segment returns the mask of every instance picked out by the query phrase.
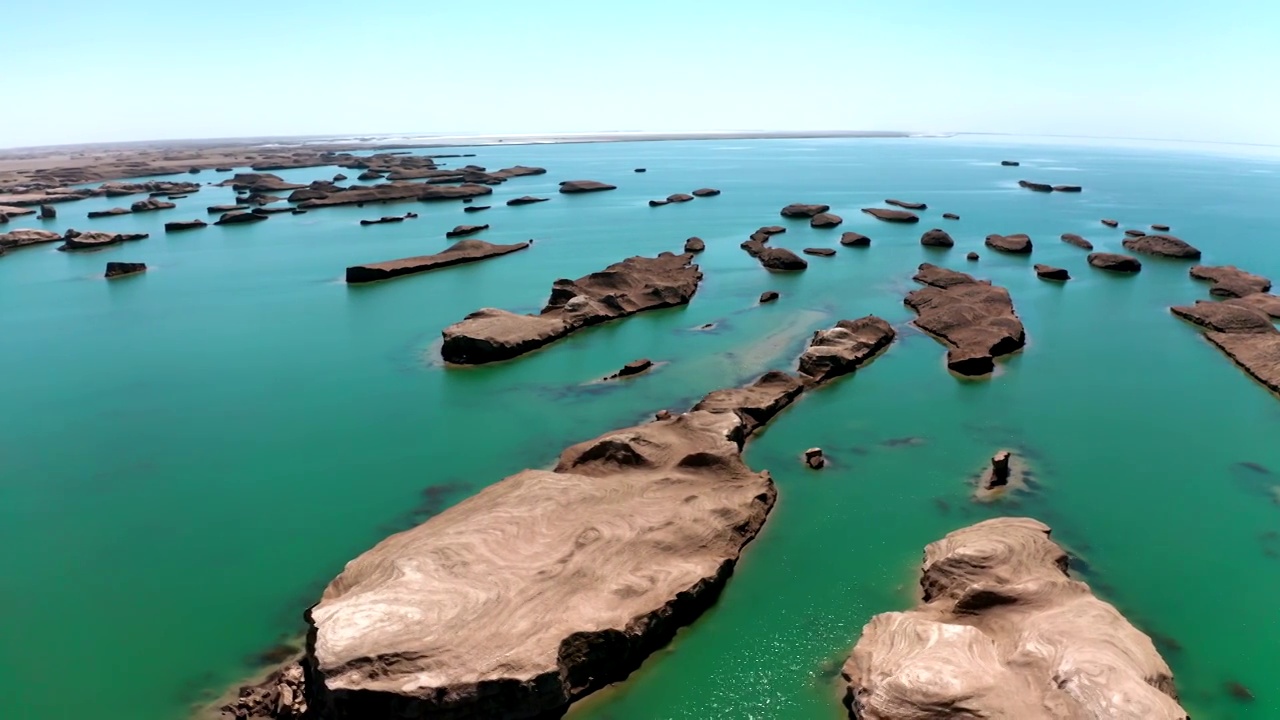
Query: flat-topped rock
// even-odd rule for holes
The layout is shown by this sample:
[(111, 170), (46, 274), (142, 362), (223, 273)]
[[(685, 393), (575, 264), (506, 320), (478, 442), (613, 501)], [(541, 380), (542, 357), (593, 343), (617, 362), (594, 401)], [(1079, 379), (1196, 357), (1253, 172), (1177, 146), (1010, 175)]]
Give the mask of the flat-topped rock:
[(1114, 272), (1131, 273), (1138, 273), (1141, 269), (1141, 263), (1137, 258), (1121, 254), (1096, 252), (1090, 254), (1087, 259), (1090, 265), (1097, 268)]
[(887, 199), (883, 202), (887, 204), (896, 206), (910, 210), (924, 210), (928, 208), (927, 204), (918, 202), (905, 201), (898, 199)]
[(1018, 184), (1023, 188), (1038, 192), (1043, 192), (1047, 193), (1053, 191), (1053, 186), (1048, 184), (1035, 182), (1024, 180), (1020, 180)]
[(1197, 259), (1201, 257), (1201, 251), (1183, 240), (1172, 235), (1158, 234), (1127, 238), (1122, 242), (1123, 246), (1131, 251), (1171, 258), (1184, 259)]
[(617, 186), (606, 183), (592, 180), (573, 180), (560, 182), (559, 192), (563, 194), (572, 194), (615, 190)]
[(781, 209), (780, 214), (785, 217), (796, 218), (810, 218), (830, 210), (830, 206), (823, 204), (790, 204)]
[(57, 250), (64, 251), (79, 251), (94, 250), (122, 243), (140, 240), (150, 236), (146, 233), (113, 233), (97, 231), (80, 232), (75, 230), (68, 230), (63, 238), (64, 242)]
[(105, 270), (104, 277), (109, 279), (141, 273), (147, 270), (145, 263), (118, 262), (107, 262)]
[(12, 231), (0, 234), (0, 248), (7, 249), (60, 241), (64, 238), (61, 234), (53, 231), (37, 229), (17, 229)]
[(758, 302), (761, 304), (772, 302), (780, 298), (780, 294), (775, 291), (765, 291), (760, 296)]
[(1124, 229), (1124, 234), (1129, 237), (1141, 237), (1145, 235), (1145, 231), (1137, 229)]
[(473, 213), (488, 210), (492, 207), (488, 205), (469, 205), (463, 208), (464, 213)]
[(1025, 234), (1002, 235), (998, 234), (992, 234), (985, 237), (985, 245), (993, 249), (1012, 254), (1029, 254), (1034, 247), (1030, 237)]
[(249, 209), (249, 205), (237, 204), (228, 204), (224, 205), (218, 205), (210, 206), (206, 209), (209, 214), (220, 214), (245, 210)]
[(815, 332), (806, 351), (800, 357), (798, 371), (808, 382), (821, 383), (852, 372), (892, 343), (897, 333), (886, 321), (875, 316), (868, 316), (855, 320), (841, 320), (832, 328)]
[(721, 193), (720, 189), (710, 188), (700, 188), (692, 191), (692, 195), (696, 197), (711, 197), (720, 195)]
[(1255, 333), (1270, 334), (1277, 331), (1268, 315), (1252, 307), (1224, 302), (1197, 300), (1192, 306), (1175, 306), (1170, 308), (1172, 313), (1191, 322), (1213, 331), (1225, 333)]
[(1101, 223), (1107, 227), (1114, 228), (1118, 227), (1119, 223), (1117, 220), (1111, 219), (1102, 219)]
[(934, 247), (949, 248), (954, 246), (954, 240), (946, 231), (938, 228), (928, 230), (921, 235), (920, 244), (927, 247)]
[(947, 366), (955, 373), (967, 376), (980, 376), (994, 372), (994, 358), (1016, 352), (1025, 345), (1025, 330), (1014, 309), (1010, 295), (1006, 289), (976, 280), (969, 275), (924, 263), (915, 279), (930, 286), (910, 292), (903, 302), (918, 314), (914, 324), (948, 347)]
[(1082, 191), (1082, 187), (1078, 185), (1054, 185), (1052, 189), (1056, 192), (1078, 193)]
[(562, 279), (555, 281), (549, 301), (539, 315), (521, 315), (486, 307), (443, 330), (442, 356), (448, 362), (460, 364), (479, 364), (513, 358), (543, 346), (580, 329), (648, 310), (685, 304), (692, 298), (703, 276), (689, 254), (662, 253), (657, 258), (633, 257), (576, 280)]
[(642, 358), (630, 362), (626, 364), (613, 375), (614, 378), (618, 378), (629, 377), (641, 374), (653, 368), (654, 363), (647, 358)]
[(1095, 248), (1092, 243), (1080, 235), (1072, 233), (1064, 233), (1060, 236), (1062, 241), (1080, 248), (1091, 251)]
[(811, 247), (809, 248), (804, 248), (802, 252), (805, 254), (809, 255), (825, 257), (831, 257), (836, 255), (835, 249)]
[(692, 412), (735, 413), (741, 424), (729, 438), (737, 442), (741, 442), (772, 420), (779, 412), (801, 395), (805, 387), (803, 382), (790, 374), (779, 371), (770, 371), (747, 386), (717, 390), (708, 394), (692, 408)]
[(365, 186), (358, 185), (329, 192), (326, 196), (307, 200), (299, 203), (298, 208), (309, 209), (349, 205), (361, 206), (366, 203), (378, 203), (398, 201), (420, 201), (425, 202), (459, 200), (465, 200), (491, 194), (493, 188), (485, 184), (469, 183), (455, 185), (427, 182), (421, 183), (396, 181), (388, 183)]
[(1244, 271), (1234, 266), (1210, 266), (1196, 265), (1189, 269), (1189, 275), (1194, 279), (1212, 282), (1210, 294), (1221, 297), (1236, 298), (1269, 291), (1272, 286), (1271, 281), (1267, 278)]
[(130, 209), (122, 207), (115, 207), (107, 210), (93, 211), (89, 211), (86, 216), (90, 219), (96, 219), (132, 213)]
[(208, 225), (204, 220), (197, 219), (186, 221), (172, 221), (165, 223), (164, 227), (166, 232), (178, 232), (203, 228)]
[(647, 172), (647, 168), (635, 168), (634, 171), (636, 173), (643, 173)]
[(906, 223), (915, 223), (919, 221), (919, 217), (913, 213), (903, 210), (897, 210), (881, 208), (864, 208), (860, 211), (885, 222)]
[(387, 224), (403, 222), (407, 218), (404, 216), (384, 216), (374, 219), (361, 219), (358, 223), (362, 226), (367, 226), (381, 224)]
[(668, 196), (666, 199), (666, 203), (682, 203), (694, 200), (694, 196), (684, 193), (676, 193)]
[(867, 236), (860, 233), (850, 231), (842, 233), (840, 240), (841, 245), (852, 247), (869, 247), (871, 243), (871, 239)]
[(350, 284), (373, 282), (487, 259), (523, 250), (530, 246), (529, 242), (501, 245), (473, 239), (459, 241), (444, 251), (434, 254), (348, 267), (346, 271), (346, 282)]
[(446, 233), (446, 238), (456, 238), (463, 237), (481, 232), (490, 228), (488, 224), (482, 225), (459, 225)]
[(1034, 264), (1034, 270), (1040, 279), (1056, 281), (1066, 281), (1071, 279), (1069, 273), (1066, 269), (1043, 264)]
[(948, 212), (942, 214), (943, 219), (952, 220), (960, 220), (960, 216), (957, 214)]
[(1005, 160), (1000, 162), (1001, 166), (1011, 167), (1015, 167), (1020, 166), (1020, 161), (1015, 161)]
[(268, 219), (266, 215), (252, 212), (230, 212), (222, 215), (214, 224), (219, 225), (245, 224), (263, 221)]
[(149, 212), (176, 208), (176, 204), (172, 202), (163, 201), (156, 198), (149, 198), (149, 199), (132, 203), (131, 207), (131, 211), (136, 213)]
[[(1270, 305), (1272, 310), (1280, 311), (1280, 298), (1264, 294), (1256, 294), (1243, 298), (1221, 302), (1197, 301), (1193, 306), (1177, 306), (1170, 308), (1173, 314), (1206, 328), (1205, 338), (1248, 374), (1274, 393), (1280, 393), (1280, 333), (1273, 323), (1274, 314), (1270, 315), (1262, 309)], [(1255, 305), (1247, 301), (1253, 298), (1267, 299), (1267, 305)]]
[(705, 251), (705, 243), (701, 238), (695, 237), (691, 237), (685, 240), (684, 249), (684, 253), (697, 253)]
[(1151, 224), (1150, 227), (1153, 230), (1160, 232), (1167, 232), (1171, 229), (1169, 225), (1163, 224)]
[(769, 236), (786, 233), (786, 227), (774, 225), (772, 226), (764, 226), (758, 229), (753, 235), (758, 235)]
[(831, 228), (840, 225), (843, 221), (842, 217), (833, 213), (825, 212), (814, 215), (810, 220), (810, 226), (816, 228)]
[(1113, 606), (1096, 598), (1087, 584), (1070, 578), (1068, 554), (1050, 540), (1050, 528), (1030, 518), (1002, 517), (960, 529), (925, 547), (921, 578), (922, 598), (914, 610), (879, 614), (866, 625), (841, 673), (850, 717), (866, 720), (922, 720), (936, 718), (1166, 720), (1190, 720), (1186, 711), (1179, 706), (1171, 670), (1158, 653), (1151, 639), (1128, 622)]
[(1269, 293), (1259, 292), (1236, 298), (1230, 298), (1223, 301), (1224, 304), (1232, 304), (1250, 308), (1263, 313), (1274, 319), (1280, 319), (1280, 297)]

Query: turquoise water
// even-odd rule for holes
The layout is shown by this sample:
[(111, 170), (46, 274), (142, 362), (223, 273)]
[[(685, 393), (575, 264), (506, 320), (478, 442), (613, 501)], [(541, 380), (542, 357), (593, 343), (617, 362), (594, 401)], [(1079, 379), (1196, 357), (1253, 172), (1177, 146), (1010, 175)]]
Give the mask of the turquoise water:
[[(231, 201), (231, 190), (209, 187), (166, 212), (85, 221), (84, 212), (122, 204), (115, 198), (60, 205), (58, 221), (18, 220), (12, 226), (149, 231), (151, 239), (85, 255), (32, 247), (0, 257), (0, 403), (7, 421), (0, 439), (0, 611), (0, 696), (8, 717), (168, 720), (259, 666), (254, 657), (301, 629), (301, 614), (346, 561), (379, 540), (522, 468), (546, 465), (565, 446), (774, 368), (789, 368), (812, 330), (871, 312), (903, 325), (913, 316), (901, 303), (922, 260), (966, 270), (1010, 288), (1030, 343), (989, 382), (963, 382), (946, 373), (941, 345), (910, 330), (868, 369), (804, 398), (749, 447), (747, 463), (774, 472), (781, 500), (716, 607), (627, 681), (574, 709), (574, 718), (840, 718), (834, 674), (871, 615), (910, 605), (922, 546), (954, 528), (997, 513), (1033, 514), (1089, 563), (1093, 586), (1145, 630), (1178, 643), (1165, 652), (1193, 717), (1280, 718), (1280, 614), (1280, 509), (1267, 494), (1280, 480), (1238, 466), (1255, 462), (1280, 474), (1280, 404), (1166, 309), (1208, 295), (1180, 263), (1150, 259), (1134, 278), (1094, 272), (1058, 234), (1079, 231), (1101, 250), (1120, 250), (1120, 233), (1097, 223), (1110, 216), (1133, 228), (1160, 221), (1205, 251), (1205, 263), (1230, 263), (1279, 279), (1280, 161), (1202, 149), (947, 139), (666, 142), (476, 148), (478, 165), (545, 165), (550, 173), (497, 187), (490, 212), (466, 216), (457, 203), (330, 209), (255, 224), (164, 235), (164, 221), (206, 216), (204, 206)], [(584, 331), (541, 352), (489, 368), (445, 369), (433, 360), (440, 329), (482, 305), (536, 312), (557, 277), (576, 277), (628, 256), (677, 249), (690, 234), (706, 239), (703, 286), (691, 304)], [(352, 289), (339, 281), (346, 265), (440, 251), (447, 228), (482, 217), (492, 243), (538, 239), (532, 250), (483, 263)], [(842, 229), (868, 233), (874, 245), (811, 260), (808, 272), (785, 276), (764, 272), (737, 244), (789, 202), (829, 203), (846, 224), (827, 232), (793, 221), (775, 245), (836, 247)], [(1022, 448), (1038, 477), (1036, 492), (1001, 505), (974, 507), (966, 481), (997, 448)], [(857, 212), (890, 196), (930, 203), (920, 226), (890, 226)], [(991, 233), (1029, 232), (1037, 243), (1032, 257), (1001, 256), (981, 245)], [(639, 356), (669, 363), (624, 385), (583, 386)], [(619, 191), (578, 197), (553, 194), (560, 179), (614, 181)], [(719, 197), (652, 209), (644, 201), (708, 185), (724, 190)], [(146, 261), (146, 275), (109, 282), (99, 277), (107, 260)], [(919, 247), (918, 234), (932, 226), (948, 228), (958, 245), (945, 253)], [(1030, 193), (1015, 186), (1018, 179), (1085, 185), (1082, 195)], [(1033, 262), (1066, 266), (1077, 278), (1062, 286), (1036, 280)], [(821, 474), (802, 469), (796, 454), (817, 444), (833, 461)], [(357, 220), (411, 209), (420, 219), (362, 229)], [(524, 194), (552, 195), (550, 203), (508, 209), (501, 201)], [(1258, 698), (1246, 704), (1225, 693), (1227, 680), (1248, 685)], [(338, 171), (319, 168), (280, 172), (303, 183)], [(783, 293), (774, 305), (754, 305), (766, 288)]]

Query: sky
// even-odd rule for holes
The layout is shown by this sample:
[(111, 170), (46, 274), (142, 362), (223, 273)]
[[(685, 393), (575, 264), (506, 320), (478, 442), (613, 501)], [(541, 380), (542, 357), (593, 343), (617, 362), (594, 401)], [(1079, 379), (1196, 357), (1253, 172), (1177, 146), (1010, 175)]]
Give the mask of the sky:
[(1280, 31), (1280, 3), (1273, 0), (1076, 0), (1067, 3), (1008, 0), (494, 0), (463, 2), (440, 0), (188, 0), (160, 4), (152, 0), (7, 2), (0, 27), (0, 147), (131, 140), (299, 135), (736, 130), (883, 130), (1071, 135), (1280, 144), (1280, 53), (1272, 36)]

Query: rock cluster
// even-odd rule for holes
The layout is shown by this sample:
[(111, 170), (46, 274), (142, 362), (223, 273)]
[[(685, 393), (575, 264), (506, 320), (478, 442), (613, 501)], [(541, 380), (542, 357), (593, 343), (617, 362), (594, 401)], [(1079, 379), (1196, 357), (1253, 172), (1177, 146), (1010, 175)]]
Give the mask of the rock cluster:
[(919, 314), (914, 323), (948, 347), (947, 366), (955, 373), (967, 376), (982, 376), (994, 371), (994, 358), (1015, 352), (1025, 345), (1025, 330), (1015, 311), (1008, 291), (984, 281), (975, 280), (972, 276), (926, 263), (921, 265), (914, 279), (929, 286), (906, 295), (905, 304)]

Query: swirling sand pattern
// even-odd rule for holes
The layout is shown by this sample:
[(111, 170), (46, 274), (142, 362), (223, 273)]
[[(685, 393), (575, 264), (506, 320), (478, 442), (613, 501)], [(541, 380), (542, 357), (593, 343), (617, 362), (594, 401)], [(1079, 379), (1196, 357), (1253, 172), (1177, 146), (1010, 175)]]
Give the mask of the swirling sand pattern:
[(877, 615), (866, 627), (843, 670), (850, 717), (865, 720), (920, 720), (946, 718), (1101, 720), (1187, 720), (1187, 713), (1178, 705), (1171, 672), (1147, 636), (1132, 626), (1114, 607), (1095, 598), (1087, 585), (1067, 576), (1067, 554), (1049, 539), (1050, 528), (1032, 519), (999, 518), (961, 529), (926, 547), (922, 580), (923, 604), (914, 611)]

